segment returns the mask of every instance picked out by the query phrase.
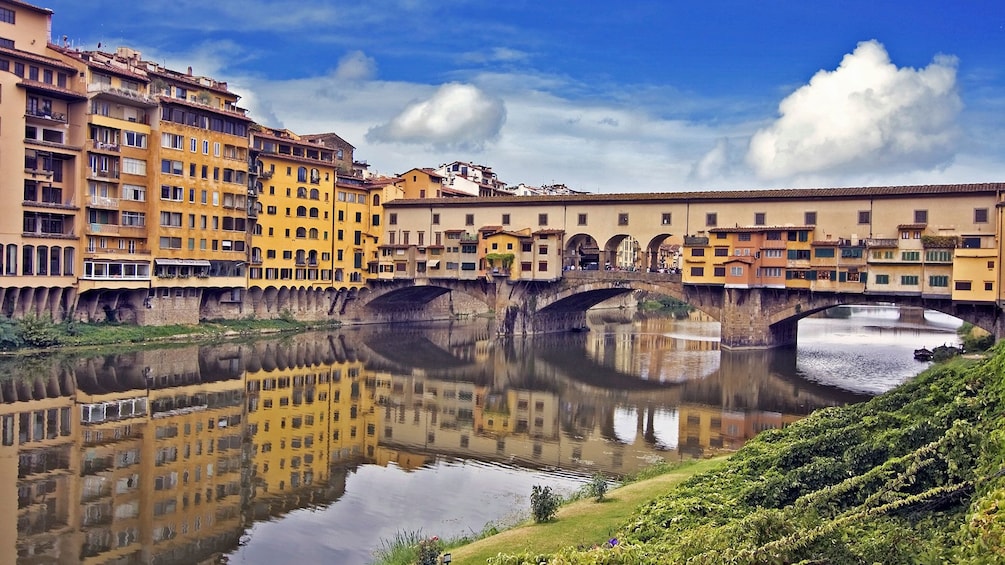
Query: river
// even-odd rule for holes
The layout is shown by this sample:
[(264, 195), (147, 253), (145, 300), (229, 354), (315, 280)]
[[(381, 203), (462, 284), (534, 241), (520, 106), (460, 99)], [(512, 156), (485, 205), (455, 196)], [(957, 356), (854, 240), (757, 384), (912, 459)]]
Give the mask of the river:
[(797, 348), (746, 352), (719, 351), (716, 322), (609, 310), (589, 314), (589, 331), (524, 339), (496, 339), (489, 320), (391, 327), (364, 326), (332, 332), (200, 345), (150, 346), (98, 357), (68, 354), (0, 367), (2, 442), (0, 449), (0, 481), (12, 495), (0, 499), (0, 562), (190, 563), (204, 561), (270, 565), (279, 560), (349, 564), (368, 564), (376, 548), (400, 535), (456, 536), (477, 533), (488, 525), (504, 526), (528, 516), (530, 487), (539, 483), (570, 494), (597, 472), (616, 478), (657, 462), (703, 457), (734, 450), (763, 429), (783, 427), (822, 407), (858, 402), (898, 385), (927, 365), (913, 360), (913, 349), (956, 342), (957, 320), (934, 313), (885, 307), (844, 307), (800, 322)]

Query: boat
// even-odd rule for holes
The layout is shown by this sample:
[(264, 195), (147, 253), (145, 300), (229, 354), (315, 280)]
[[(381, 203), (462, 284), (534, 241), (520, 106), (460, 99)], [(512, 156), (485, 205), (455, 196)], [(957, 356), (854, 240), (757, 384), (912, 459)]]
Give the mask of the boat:
[(925, 347), (914, 350), (914, 359), (921, 361), (930, 361), (933, 355), (932, 351), (929, 350)]

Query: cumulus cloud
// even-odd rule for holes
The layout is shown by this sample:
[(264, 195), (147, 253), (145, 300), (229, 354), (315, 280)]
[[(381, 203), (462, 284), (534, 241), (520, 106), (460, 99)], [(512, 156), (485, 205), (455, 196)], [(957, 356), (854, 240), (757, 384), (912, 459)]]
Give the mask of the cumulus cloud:
[(389, 122), (372, 128), (365, 134), (369, 142), (402, 143), (429, 145), (436, 147), (481, 150), (484, 144), (497, 138), (506, 119), (506, 108), (502, 101), (469, 84), (450, 83), (442, 86), (428, 99), (412, 103)]
[(362, 51), (354, 51), (345, 55), (339, 60), (338, 65), (334, 72), (334, 78), (341, 80), (355, 81), (370, 80), (376, 75), (376, 61), (371, 57), (366, 56)]
[(763, 179), (781, 179), (804, 175), (859, 173), (870, 171), (901, 171), (938, 168), (952, 161), (958, 131), (956, 120), (962, 106), (956, 87), (956, 58), (938, 55), (923, 69), (898, 68), (892, 63), (883, 45), (874, 40), (860, 43), (852, 53), (846, 55), (835, 71), (820, 70), (811, 80), (780, 102), (778, 120), (752, 135), (745, 161)]

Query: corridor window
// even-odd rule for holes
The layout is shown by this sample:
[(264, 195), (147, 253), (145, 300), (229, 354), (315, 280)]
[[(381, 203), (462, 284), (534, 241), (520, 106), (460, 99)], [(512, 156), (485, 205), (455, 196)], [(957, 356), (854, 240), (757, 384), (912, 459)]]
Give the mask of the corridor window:
[(578, 225), (583, 226), (587, 225), (587, 214), (583, 213), (579, 213), (581, 214), (578, 214)]
[(544, 226), (548, 224), (548, 215), (546, 214), (539, 214), (538, 222), (540, 226)]
[(717, 226), (717, 213), (706, 213), (706, 226)]
[(754, 213), (754, 224), (758, 226), (763, 226), (766, 222), (766, 213), (762, 212)]
[(816, 225), (817, 221), (817, 213), (814, 211), (806, 211), (804, 217), (804, 223), (809, 226)]
[(627, 226), (629, 223), (629, 217), (628, 213), (619, 213), (618, 218), (618, 224), (621, 226)]
[(662, 216), (661, 221), (662, 225), (670, 225), (671, 223), (671, 213), (663, 213)]
[(928, 220), (928, 210), (914, 210), (914, 223), (919, 224), (927, 224)]
[(869, 224), (871, 221), (871, 212), (867, 210), (858, 212), (858, 224)]
[(988, 208), (978, 208), (974, 210), (974, 223), (988, 223)]

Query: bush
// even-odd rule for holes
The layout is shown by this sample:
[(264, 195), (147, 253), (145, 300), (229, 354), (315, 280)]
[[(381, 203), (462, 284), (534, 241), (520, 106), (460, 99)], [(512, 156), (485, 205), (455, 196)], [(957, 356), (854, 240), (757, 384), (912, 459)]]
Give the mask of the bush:
[(540, 523), (550, 521), (556, 514), (561, 501), (561, 497), (552, 491), (551, 487), (545, 486), (536, 485), (532, 486), (531, 503), (533, 517), (535, 522)]
[(51, 319), (32, 315), (27, 315), (18, 322), (18, 327), (21, 340), (25, 346), (41, 348), (48, 347), (59, 344), (62, 338), (60, 330)]
[(417, 546), (418, 548), (417, 565), (437, 565), (440, 554), (443, 548), (443, 544), (438, 537), (434, 536), (433, 537), (420, 540)]
[(585, 487), (585, 492), (589, 497), (593, 498), (598, 502), (604, 501), (609, 485), (606, 476), (602, 473), (598, 472), (592, 476), (591, 480)]

